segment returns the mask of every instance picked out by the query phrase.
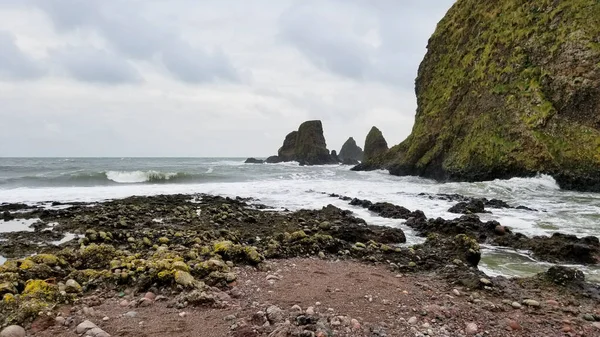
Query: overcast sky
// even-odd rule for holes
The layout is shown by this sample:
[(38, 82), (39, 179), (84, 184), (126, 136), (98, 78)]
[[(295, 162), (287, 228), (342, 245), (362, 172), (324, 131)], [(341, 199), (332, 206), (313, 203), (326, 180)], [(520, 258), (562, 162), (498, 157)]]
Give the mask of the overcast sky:
[(454, 0), (168, 0), (0, 0), (0, 156), (265, 156), (276, 153), (285, 136), (304, 120), (322, 119), (329, 148), (338, 150), (348, 137), (353, 136), (361, 146), (370, 126), (379, 126), (390, 145), (400, 143), (411, 131), (416, 107), (414, 80), (429, 37)]

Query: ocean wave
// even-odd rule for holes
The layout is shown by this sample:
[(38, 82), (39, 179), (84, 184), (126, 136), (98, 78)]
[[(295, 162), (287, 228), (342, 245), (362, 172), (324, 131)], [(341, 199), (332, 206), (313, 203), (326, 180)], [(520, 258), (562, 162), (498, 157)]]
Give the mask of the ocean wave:
[(164, 172), (155, 171), (151, 170), (152, 171), (111, 171), (105, 172), (106, 178), (117, 183), (134, 183), (155, 182), (168, 181), (178, 177), (182, 178), (188, 176), (188, 175), (184, 173)]
[(64, 172), (58, 175), (49, 176), (47, 175), (38, 175), (24, 176), (5, 179), (0, 180), (0, 185), (7, 187), (57, 187), (61, 186), (65, 187), (80, 186), (86, 187), (93, 186), (100, 186), (130, 184), (164, 184), (214, 182), (221, 180), (227, 180), (226, 176), (215, 174), (212, 170), (201, 173), (179, 172), (164, 172), (153, 170), (142, 171), (144, 170), (125, 171), (109, 170), (110, 171), (84, 172)]

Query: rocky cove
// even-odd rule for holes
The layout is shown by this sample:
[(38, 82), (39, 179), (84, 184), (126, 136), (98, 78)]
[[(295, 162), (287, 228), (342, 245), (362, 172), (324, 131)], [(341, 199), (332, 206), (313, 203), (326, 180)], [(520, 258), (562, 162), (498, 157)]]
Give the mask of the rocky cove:
[[(487, 334), (498, 336), (522, 333), (532, 336), (557, 336), (565, 334), (591, 336), (598, 332), (600, 286), (587, 282), (580, 271), (564, 267), (554, 267), (534, 277), (514, 279), (488, 276), (476, 268), (482, 256), (480, 244), (531, 250), (541, 260), (565, 263), (597, 264), (600, 250), (598, 238), (561, 235), (530, 238), (493, 221), (484, 222), (467, 207), (508, 206), (498, 200), (473, 200), (459, 196), (435, 195), (430, 197), (459, 199), (457, 211), (466, 214), (454, 220), (428, 219), (424, 212), (384, 202), (375, 202), (333, 194), (327, 196), (366, 208), (376, 216), (402, 219), (424, 239), (423, 243), (407, 246), (403, 229), (370, 225), (350, 211), (330, 205), (318, 210), (279, 211), (252, 199), (180, 194), (128, 198), (88, 204), (62, 205), (54, 202), (56, 209), (20, 204), (1, 205), (3, 219), (40, 219), (30, 232), (2, 233), (3, 243), (0, 254), (11, 258), (0, 267), (1, 317), (3, 326), (15, 324), (25, 327), (33, 335), (89, 333), (123, 335), (138, 312), (159, 323), (167, 315), (184, 322), (187, 315), (218, 315), (215, 324), (225, 329), (221, 336), (394, 336), (404, 333), (449, 336)], [(365, 283), (364, 304), (353, 304), (352, 291), (331, 278), (344, 277), (343, 270), (357, 272), (355, 277)], [(290, 298), (276, 287), (293, 287), (287, 280), (304, 283), (308, 294)], [(386, 318), (365, 317), (355, 309), (364, 305), (381, 305)], [(58, 245), (52, 244), (68, 234), (78, 234), (79, 238)], [(135, 328), (150, 333), (160, 328), (147, 322)], [(311, 304), (311, 287), (324, 291)], [(373, 273), (389, 281), (372, 280)], [(259, 295), (261, 287), (274, 288)], [(416, 300), (427, 293), (427, 299)]]

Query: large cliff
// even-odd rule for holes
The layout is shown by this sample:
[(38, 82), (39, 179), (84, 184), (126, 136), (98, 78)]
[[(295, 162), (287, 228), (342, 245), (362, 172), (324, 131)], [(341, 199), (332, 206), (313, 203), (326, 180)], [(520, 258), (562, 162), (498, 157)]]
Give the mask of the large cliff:
[(538, 173), (552, 174), (562, 188), (600, 191), (600, 0), (539, 1), (512, 0), (458, 0), (439, 24), (429, 41), (427, 53), (419, 68), (416, 86), (418, 105), (414, 127), (409, 137), (386, 154), (386, 168), (396, 175), (418, 175), (443, 180), (466, 180), (471, 181), (534, 175)]

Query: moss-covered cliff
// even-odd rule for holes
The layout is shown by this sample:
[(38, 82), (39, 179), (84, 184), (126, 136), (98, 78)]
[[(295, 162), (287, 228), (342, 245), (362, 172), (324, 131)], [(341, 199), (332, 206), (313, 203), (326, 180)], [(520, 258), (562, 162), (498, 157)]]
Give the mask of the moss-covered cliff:
[(415, 123), (411, 135), (402, 143), (392, 148), (386, 159), (386, 166), (393, 175), (413, 174), (444, 180), (482, 180), (532, 175), (538, 172), (552, 174), (563, 188), (600, 191), (600, 0), (536, 0), (458, 0), (439, 24), (428, 45), (428, 51), (419, 69), (416, 87), (418, 106)]

